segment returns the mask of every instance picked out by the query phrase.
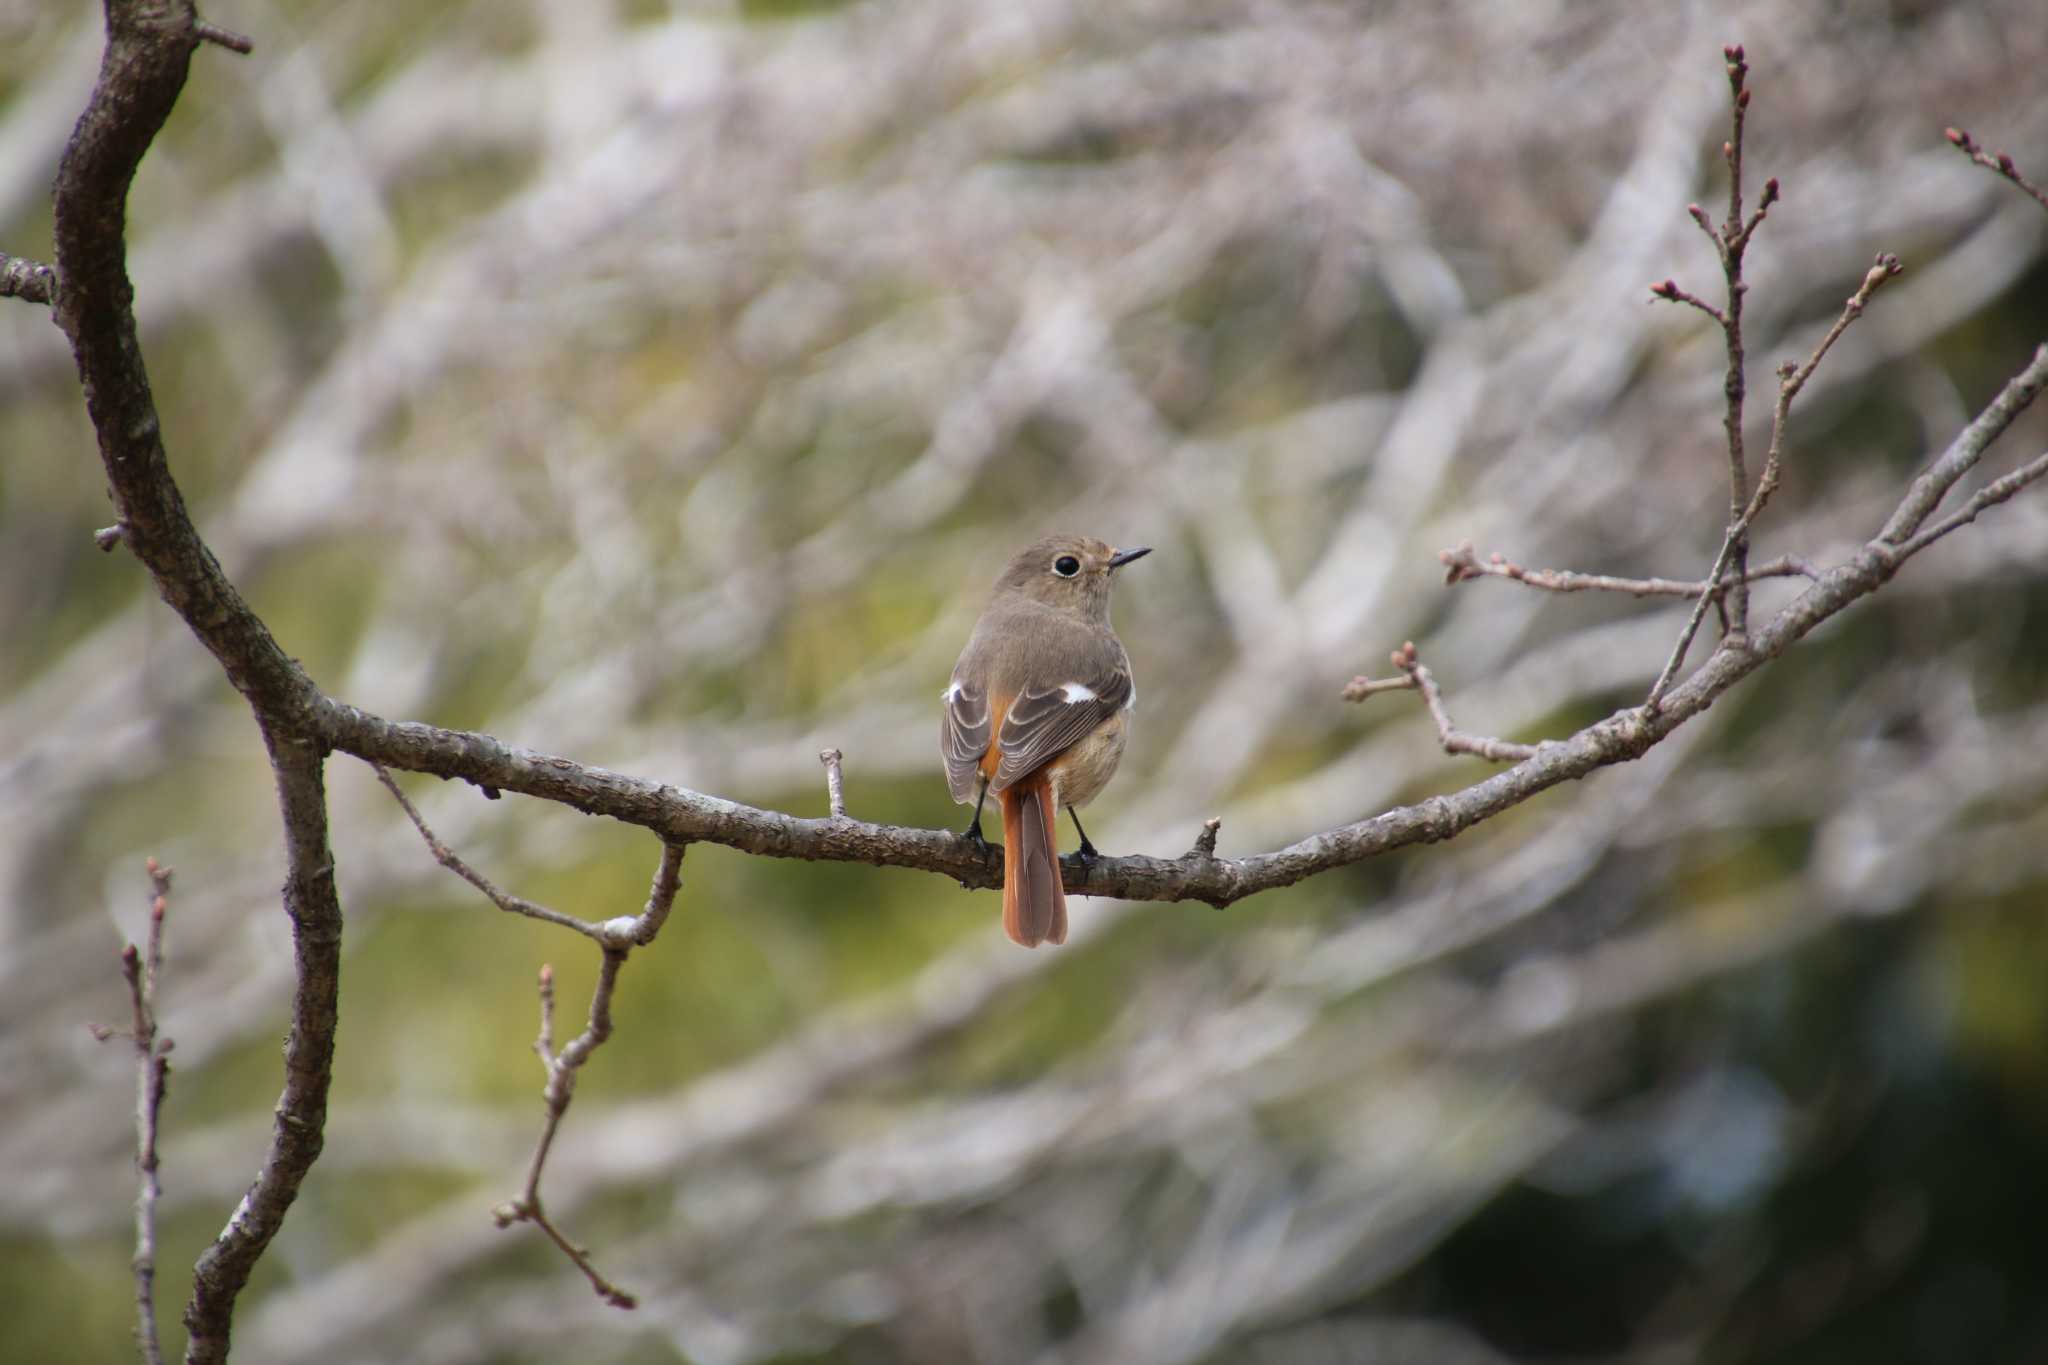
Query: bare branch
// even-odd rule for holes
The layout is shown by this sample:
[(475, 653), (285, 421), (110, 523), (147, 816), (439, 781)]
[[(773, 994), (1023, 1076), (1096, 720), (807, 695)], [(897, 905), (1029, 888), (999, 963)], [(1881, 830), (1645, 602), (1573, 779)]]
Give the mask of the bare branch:
[(262, 728), (279, 794), (288, 869), (283, 902), (293, 930), (295, 984), (284, 1054), (285, 1085), (276, 1106), (272, 1136), (261, 1169), (221, 1233), (196, 1263), (194, 1288), (183, 1317), (188, 1331), (187, 1365), (226, 1360), (237, 1296), (283, 1221), (305, 1177), (322, 1150), (337, 1017), (342, 919), (327, 836), (328, 820), (323, 779), (324, 745), (279, 733), (266, 723)]
[[(544, 965), (539, 973), (540, 1026), (534, 1049), (548, 1075), (543, 1097), (547, 1111), (521, 1196), (496, 1207), (493, 1217), (501, 1229), (519, 1222), (533, 1222), (587, 1276), (596, 1292), (610, 1305), (628, 1310), (637, 1306), (634, 1296), (613, 1284), (594, 1265), (587, 1250), (570, 1241), (546, 1214), (539, 1188), (549, 1152), (574, 1093), (575, 1074), (612, 1032), (611, 1006), (618, 975), (633, 947), (651, 943), (668, 917), (680, 886), (680, 869), (686, 848), (679, 843), (666, 843), (641, 914), (608, 921), (593, 934), (603, 946), (603, 958), (585, 1029), (556, 1055), (553, 1050), (554, 978), (551, 966)], [(380, 777), (392, 785), (380, 768)]]
[(241, 55), (250, 55), (254, 49), (253, 41), (246, 36), (201, 19), (194, 24), (194, 34), (200, 41), (212, 44)]
[(1472, 735), (1457, 728), (1451, 720), (1434, 677), (1421, 663), (1414, 642), (1407, 642), (1391, 655), (1391, 661), (1404, 675), (1398, 679), (1374, 680), (1358, 678), (1344, 690), (1344, 699), (1356, 701), (1380, 692), (1405, 689), (1418, 690), (1437, 727), (1441, 743), (1447, 753), (1474, 755), (1498, 762), (1518, 762), (1534, 757), (1536, 747), (1489, 737)]
[(2002, 152), (1992, 153), (1983, 149), (1967, 131), (1956, 127), (1946, 129), (1946, 136), (1950, 142), (1968, 155), (1972, 161), (1998, 173), (2025, 192), (2044, 208), (2048, 210), (2048, 190), (2028, 180), (2019, 170), (2012, 157)]
[(1779, 392), (1774, 409), (1770, 442), (1763, 471), (1754, 492), (1740, 519), (1745, 528), (1754, 524), (1779, 482), (1791, 404), (1838, 339), (1862, 313), (1874, 293), (1904, 270), (1897, 255), (1882, 253), (1867, 272), (1855, 294), (1846, 301), (1843, 310), (1806, 360), (1796, 365), (1789, 363), (1781, 367)]
[[(1659, 578), (1624, 578), (1566, 570), (1529, 570), (1494, 552), (1482, 562), (1469, 541), (1439, 552), (1439, 561), (1447, 566), (1446, 583), (1453, 584), (1483, 577), (1499, 577), (1550, 592), (1609, 591), (1640, 597), (1665, 596), (1691, 598), (1724, 590), (1726, 584)], [(1749, 582), (1792, 576), (1816, 579), (1819, 572), (1809, 561), (1787, 554), (1765, 564), (1751, 567), (1746, 577)], [(1387, 686), (1405, 686), (1403, 680), (1388, 680)], [(1347, 692), (1346, 700), (1358, 700)]]
[(136, 1106), (138, 1190), (135, 1212), (135, 1251), (131, 1262), (136, 1284), (138, 1346), (147, 1365), (161, 1365), (163, 1358), (155, 1314), (156, 1209), (162, 1194), (159, 1178), (158, 1137), (160, 1115), (167, 1088), (171, 1039), (159, 1039), (156, 998), (163, 958), (163, 933), (173, 872), (151, 857), (145, 863), (152, 885), (144, 948), (128, 943), (122, 954), (122, 973), (131, 993), (132, 1025), (127, 1031), (94, 1026), (93, 1033), (101, 1042), (118, 1035), (131, 1039), (137, 1057), (137, 1091)]
[(2038, 347), (2029, 365), (2003, 387), (1998, 396), (1965, 428), (1935, 462), (1917, 478), (1881, 533), (1882, 540), (1902, 550), (1901, 558), (1913, 551), (1905, 549), (1951, 488), (1977, 463), (1987, 448), (2048, 385), (2048, 343)]
[[(1787, 364), (1779, 369), (1780, 385), (1765, 464), (1753, 493), (1748, 487), (1743, 427), (1746, 384), (1740, 308), (1747, 286), (1742, 274), (1745, 249), (1781, 192), (1776, 178), (1767, 181), (1755, 212), (1744, 222), (1741, 210), (1742, 138), (1749, 93), (1745, 85), (1747, 65), (1740, 45), (1724, 49), (1733, 103), (1731, 141), (1723, 146), (1731, 174), (1728, 218), (1714, 237), (1719, 248), (1728, 290), (1728, 304), (1722, 321), (1727, 351), (1724, 417), (1731, 485), (1730, 520), (1722, 544), (1683, 630), (1649, 691), (1645, 705), (1655, 710), (1681, 669), (1710, 604), (1721, 607), (1726, 642), (1741, 644), (1748, 632), (1748, 585), (1757, 576), (1747, 569), (1748, 533), (1779, 483), (1791, 403), (1848, 325), (1861, 315), (1870, 297), (1903, 269), (1896, 255), (1881, 254), (1828, 332), (1803, 364)], [(1677, 298), (1681, 293), (1669, 280), (1652, 290), (1662, 297)], [(1694, 218), (1707, 227), (1704, 214), (1692, 205)]]
[(600, 926), (503, 891), (468, 864), (434, 834), (415, 805), (408, 798), (387, 769), (373, 760), (370, 764), (380, 781), (399, 804), (420, 834), (437, 861), (477, 889), (502, 911), (536, 919), (568, 929), (600, 942), (604, 942), (604, 932)]
[[(1656, 297), (1670, 301), (1684, 303), (1703, 313), (1725, 328), (1728, 324), (1728, 316), (1721, 308), (1682, 288), (1672, 279), (1667, 279), (1650, 287), (1650, 292)], [(1704, 222), (1704, 213), (1694, 204), (1693, 209), (1699, 213), (1700, 220)]]
[(585, 1030), (557, 1055), (550, 1054), (554, 1000), (552, 970), (544, 966), (540, 975), (541, 1029), (535, 1047), (549, 1078), (544, 1091), (546, 1114), (521, 1197), (497, 1206), (492, 1215), (501, 1230), (520, 1222), (532, 1222), (584, 1273), (599, 1296), (612, 1306), (629, 1310), (637, 1307), (636, 1297), (612, 1283), (596, 1268), (586, 1249), (573, 1243), (546, 1215), (539, 1188), (548, 1154), (573, 1095), (575, 1073), (612, 1031), (610, 1008), (618, 973), (630, 949), (606, 947)]
[(1958, 529), (1973, 522), (1984, 509), (2008, 500), (2024, 488), (2048, 475), (2048, 453), (2043, 453), (2010, 473), (1988, 484), (1969, 498), (1959, 510), (1925, 528), (1901, 544), (1901, 555), (1913, 554)]

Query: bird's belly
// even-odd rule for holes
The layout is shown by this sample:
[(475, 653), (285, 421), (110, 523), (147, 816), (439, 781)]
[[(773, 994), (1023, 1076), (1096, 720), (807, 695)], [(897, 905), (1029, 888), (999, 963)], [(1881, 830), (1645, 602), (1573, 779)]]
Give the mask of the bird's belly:
[(1076, 743), (1051, 764), (1056, 776), (1055, 795), (1060, 806), (1080, 806), (1092, 801), (1106, 785), (1118, 766), (1127, 738), (1127, 714), (1119, 712), (1089, 735)]

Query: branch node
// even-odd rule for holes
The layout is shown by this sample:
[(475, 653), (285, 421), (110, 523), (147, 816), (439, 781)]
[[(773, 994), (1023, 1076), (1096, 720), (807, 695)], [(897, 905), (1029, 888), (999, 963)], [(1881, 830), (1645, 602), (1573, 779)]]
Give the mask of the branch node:
[(95, 531), (93, 538), (97, 548), (104, 552), (109, 552), (126, 541), (127, 533), (125, 523), (117, 522), (112, 525)]
[(1218, 837), (1222, 822), (1217, 816), (1205, 820), (1201, 831), (1191, 849), (1191, 854), (1196, 857), (1205, 859), (1214, 857)]

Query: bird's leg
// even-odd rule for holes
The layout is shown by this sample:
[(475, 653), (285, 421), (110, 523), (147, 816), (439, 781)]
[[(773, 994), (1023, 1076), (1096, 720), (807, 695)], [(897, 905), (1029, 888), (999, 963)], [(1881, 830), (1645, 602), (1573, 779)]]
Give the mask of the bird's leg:
[(960, 835), (971, 842), (981, 854), (986, 855), (990, 848), (981, 830), (980, 819), (988, 788), (988, 782), (985, 777), (980, 784), (980, 790), (970, 824)]
[(1080, 839), (1080, 846), (1077, 852), (1078, 859), (1085, 865), (1094, 862), (1098, 856), (1098, 852), (1089, 839), (1079, 820), (1077, 810), (1069, 805), (1068, 810)]

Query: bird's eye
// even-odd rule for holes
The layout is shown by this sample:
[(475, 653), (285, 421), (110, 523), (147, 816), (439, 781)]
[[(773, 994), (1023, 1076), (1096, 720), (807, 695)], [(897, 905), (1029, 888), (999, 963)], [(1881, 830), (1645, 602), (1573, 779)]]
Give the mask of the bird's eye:
[(1080, 564), (1077, 558), (1071, 555), (1062, 555), (1055, 560), (1053, 566), (1055, 573), (1062, 577), (1071, 578), (1077, 575), (1080, 569)]

